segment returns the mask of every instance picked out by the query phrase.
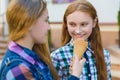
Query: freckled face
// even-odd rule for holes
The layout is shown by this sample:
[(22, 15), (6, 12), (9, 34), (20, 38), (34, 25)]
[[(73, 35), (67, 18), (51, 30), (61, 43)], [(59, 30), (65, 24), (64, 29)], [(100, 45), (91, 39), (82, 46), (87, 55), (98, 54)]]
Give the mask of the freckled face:
[[(88, 40), (88, 38), (91, 34), (92, 32), (92, 28), (95, 27), (96, 21), (92, 19), (92, 17), (87, 13), (79, 11), (76, 11), (72, 13), (67, 16), (67, 23), (68, 31), (70, 35), (70, 36), (74, 38), (75, 37), (83, 38), (84, 40)], [(78, 32), (80, 33), (77, 33)]]
[(32, 25), (30, 33), (32, 38), (34, 42), (35, 43), (39, 43), (43, 44), (46, 43), (46, 38), (48, 31), (49, 29), (50, 31), (50, 27), (48, 21), (48, 17), (49, 19), (48, 14), (48, 10), (46, 9), (43, 13), (33, 25)]

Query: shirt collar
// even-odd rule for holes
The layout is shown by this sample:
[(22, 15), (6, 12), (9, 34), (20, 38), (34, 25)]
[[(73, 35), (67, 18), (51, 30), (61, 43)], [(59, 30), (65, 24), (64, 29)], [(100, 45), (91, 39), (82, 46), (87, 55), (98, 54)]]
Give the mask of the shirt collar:
[(9, 50), (10, 50), (22, 57), (29, 62), (33, 64), (37, 61), (35, 61), (36, 59), (34, 58), (38, 55), (33, 52), (33, 51), (21, 46), (13, 41), (12, 40), (8, 46)]

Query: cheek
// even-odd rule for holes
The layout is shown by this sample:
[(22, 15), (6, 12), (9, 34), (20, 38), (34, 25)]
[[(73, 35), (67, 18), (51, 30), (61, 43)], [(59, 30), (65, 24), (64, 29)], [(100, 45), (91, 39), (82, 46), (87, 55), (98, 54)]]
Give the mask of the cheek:
[(74, 32), (74, 28), (68, 27), (68, 31), (71, 37), (72, 35), (73, 37)]
[(40, 25), (38, 26), (34, 26), (34, 27), (31, 31), (31, 33), (32, 37), (35, 42), (41, 39), (42, 36), (44, 31), (43, 30)]
[(88, 38), (90, 36), (92, 32), (92, 28), (89, 28), (85, 30), (85, 31), (87, 35)]
[(92, 31), (92, 29), (90, 28), (83, 30), (88, 33), (91, 33)]

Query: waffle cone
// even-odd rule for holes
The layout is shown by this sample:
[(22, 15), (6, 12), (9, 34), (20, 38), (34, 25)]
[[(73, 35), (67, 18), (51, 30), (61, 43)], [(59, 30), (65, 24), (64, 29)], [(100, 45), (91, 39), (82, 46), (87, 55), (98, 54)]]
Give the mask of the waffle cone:
[(85, 52), (88, 45), (88, 42), (87, 42), (80, 38), (78, 38), (74, 40), (74, 48), (73, 53), (77, 55), (79, 59), (81, 59), (84, 53)]

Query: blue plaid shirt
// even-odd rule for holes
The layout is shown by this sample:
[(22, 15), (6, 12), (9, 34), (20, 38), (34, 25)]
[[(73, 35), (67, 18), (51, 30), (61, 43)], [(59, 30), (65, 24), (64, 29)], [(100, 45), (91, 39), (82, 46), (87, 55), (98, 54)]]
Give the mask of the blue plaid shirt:
[[(51, 55), (52, 61), (54, 66), (58, 72), (59, 77), (60, 75), (60, 80), (67, 80), (70, 74), (70, 72), (69, 67), (71, 63), (71, 59), (73, 56), (73, 41), (70, 41), (69, 43), (62, 47), (52, 52)], [(98, 77), (97, 73), (97, 69), (95, 63), (95, 58), (93, 56), (93, 51), (88, 47), (86, 51), (83, 56), (86, 58), (86, 64), (85, 62), (84, 67), (80, 76), (80, 80), (97, 80), (97, 75)], [(107, 65), (107, 74), (108, 80), (112, 80), (111, 76), (110, 65), (111, 67), (110, 61), (110, 57), (109, 52), (105, 49), (104, 48), (105, 61)]]
[[(49, 69), (49, 66), (42, 61), (38, 56), (36, 53), (29, 49), (21, 46), (15, 43), (16, 42), (12, 42), (8, 45), (12, 47), (12, 50), (8, 49), (4, 57), (0, 70), (0, 80), (53, 80), (52, 74), (51, 73)], [(19, 52), (21, 54), (18, 54)], [(17, 51), (18, 53), (16, 53)]]

